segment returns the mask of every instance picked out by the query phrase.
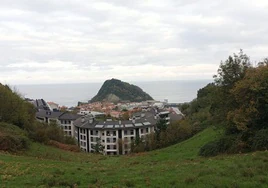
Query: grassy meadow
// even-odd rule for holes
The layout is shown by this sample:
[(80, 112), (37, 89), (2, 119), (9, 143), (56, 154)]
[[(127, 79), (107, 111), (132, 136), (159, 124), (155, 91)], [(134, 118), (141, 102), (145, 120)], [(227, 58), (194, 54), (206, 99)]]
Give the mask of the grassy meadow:
[(268, 151), (233, 155), (222, 155), (211, 158), (198, 157), (198, 152), (201, 146), (219, 136), (222, 132), (209, 128), (191, 138), (185, 141), (170, 147), (150, 152), (121, 156), (112, 156), (114, 157), (82, 153), (74, 153), (34, 143), (30, 145), (30, 150), (16, 154), (0, 153), (0, 187), (100, 187), (157, 187), (161, 188), (166, 187), (238, 187), (268, 187)]

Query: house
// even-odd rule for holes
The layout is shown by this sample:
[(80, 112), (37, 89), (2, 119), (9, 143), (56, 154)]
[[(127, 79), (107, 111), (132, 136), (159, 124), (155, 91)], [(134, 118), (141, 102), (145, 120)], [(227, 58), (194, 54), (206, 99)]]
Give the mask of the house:
[(61, 112), (45, 111), (43, 110), (36, 113), (36, 119), (41, 122), (48, 123), (48, 124), (55, 123), (59, 125), (63, 130), (66, 136), (70, 136), (74, 137), (74, 127), (73, 122), (80, 117), (80, 115), (74, 114), (67, 112)]
[(64, 113), (62, 112), (56, 112), (45, 110), (41, 110), (36, 113), (36, 118), (38, 121), (48, 123), (48, 124), (53, 123), (58, 123), (59, 125), (59, 121), (58, 118)]
[(62, 114), (58, 117), (58, 119), (60, 124), (65, 134), (65, 135), (74, 137), (74, 127), (73, 122), (80, 117), (81, 117), (80, 115), (69, 113), (64, 113)]
[(52, 102), (47, 102), (47, 103), (52, 111), (59, 111), (60, 107), (59, 108), (59, 104)]

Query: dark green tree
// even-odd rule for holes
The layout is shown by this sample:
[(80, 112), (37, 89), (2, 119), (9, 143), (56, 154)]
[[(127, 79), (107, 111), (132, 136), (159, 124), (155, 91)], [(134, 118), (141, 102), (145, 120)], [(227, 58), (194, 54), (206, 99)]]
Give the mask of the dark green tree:
[(101, 144), (101, 138), (97, 138), (96, 146), (95, 144), (93, 148), (95, 151), (95, 153), (102, 153), (105, 147), (105, 146)]

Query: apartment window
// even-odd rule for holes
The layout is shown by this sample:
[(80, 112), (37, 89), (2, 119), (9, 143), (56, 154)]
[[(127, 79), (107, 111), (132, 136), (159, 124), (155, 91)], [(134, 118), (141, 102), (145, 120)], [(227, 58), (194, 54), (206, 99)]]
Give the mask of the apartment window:
[(124, 135), (127, 135), (128, 134), (126, 129), (124, 132)]
[(70, 131), (69, 134), (70, 137), (72, 135)]
[(116, 143), (116, 138), (113, 138), (113, 143)]
[(105, 141), (106, 140), (102, 140), (103, 144)]
[(107, 138), (107, 143), (110, 143), (110, 138)]
[(108, 130), (106, 133), (107, 136), (110, 136), (110, 132)]
[(80, 135), (80, 139), (83, 139), (82, 135)]
[(110, 145), (107, 145), (107, 149), (110, 149)]
[(69, 130), (71, 130), (71, 126), (69, 126)]
[(93, 137), (90, 137), (91, 142), (93, 142)]
[(104, 134), (106, 133), (102, 132), (102, 136), (106, 135)]
[(116, 131), (113, 131), (113, 136), (116, 136)]
[(91, 129), (90, 134), (93, 135), (93, 131)]
[(143, 134), (143, 129), (141, 129), (141, 134)]
[(149, 131), (149, 128), (146, 128), (146, 133), (150, 132)]
[(131, 130), (130, 134), (133, 135), (134, 134), (134, 130)]

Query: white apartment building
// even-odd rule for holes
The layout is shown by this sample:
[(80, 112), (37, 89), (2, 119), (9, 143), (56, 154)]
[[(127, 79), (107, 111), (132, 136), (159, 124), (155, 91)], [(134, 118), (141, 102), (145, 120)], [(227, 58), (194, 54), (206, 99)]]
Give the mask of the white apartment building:
[(96, 121), (93, 116), (84, 116), (78, 119), (74, 122), (75, 130), (75, 136), (81, 149), (86, 152), (96, 152), (96, 147), (101, 146), (103, 147), (102, 153), (106, 155), (111, 155), (128, 154), (131, 149), (131, 144), (138, 136), (143, 140), (147, 134), (148, 135), (153, 132), (157, 121), (157, 119), (155, 115), (149, 112), (147, 112), (142, 114), (142, 116), (135, 117), (131, 120), (125, 121)]
[(67, 112), (57, 112), (41, 110), (42, 111), (37, 112), (36, 115), (36, 119), (41, 122), (44, 122), (49, 124), (51, 123), (55, 123), (59, 125), (63, 130), (66, 136), (70, 136), (74, 137), (74, 135), (75, 131), (73, 122), (80, 117), (82, 116), (75, 114), (74, 114)]

